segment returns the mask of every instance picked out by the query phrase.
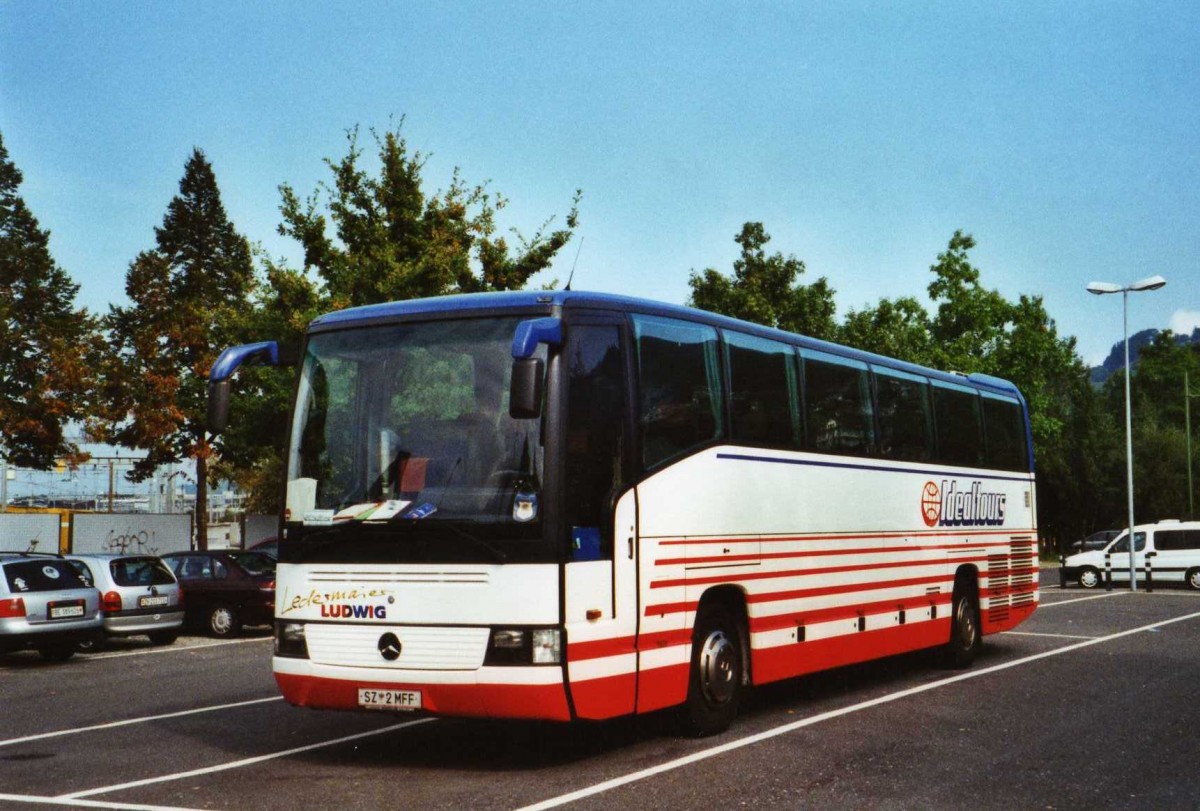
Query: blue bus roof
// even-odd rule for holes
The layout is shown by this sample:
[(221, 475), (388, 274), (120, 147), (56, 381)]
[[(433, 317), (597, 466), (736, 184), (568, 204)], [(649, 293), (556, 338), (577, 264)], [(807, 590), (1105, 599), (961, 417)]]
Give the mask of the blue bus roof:
[(516, 291), (451, 295), (378, 304), (336, 311), (320, 316), (309, 325), (310, 333), (392, 321), (415, 316), (422, 317), (460, 313), (497, 314), (507, 310), (549, 314), (556, 309), (593, 308), (678, 318), (777, 340), (859, 361), (926, 376), (932, 379), (998, 393), (1018, 399), (1024, 409), (1025, 401), (1016, 386), (1010, 381), (984, 374), (965, 375), (942, 371), (833, 343), (756, 324), (694, 308), (615, 294), (560, 290), (556, 291)]

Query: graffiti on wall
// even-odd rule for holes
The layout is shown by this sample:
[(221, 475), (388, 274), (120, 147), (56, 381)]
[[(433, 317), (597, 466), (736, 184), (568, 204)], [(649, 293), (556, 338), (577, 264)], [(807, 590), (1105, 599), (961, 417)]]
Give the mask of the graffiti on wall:
[(156, 533), (152, 530), (128, 531), (123, 534), (117, 534), (115, 529), (110, 529), (104, 543), (104, 551), (122, 554), (142, 554), (155, 555), (159, 554), (159, 547), (156, 540)]

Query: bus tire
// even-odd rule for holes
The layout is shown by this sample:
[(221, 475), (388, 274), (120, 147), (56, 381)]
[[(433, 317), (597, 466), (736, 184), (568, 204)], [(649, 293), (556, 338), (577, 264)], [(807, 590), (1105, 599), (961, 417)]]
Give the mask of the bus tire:
[(951, 620), (951, 635), (944, 651), (945, 664), (951, 669), (964, 669), (972, 664), (982, 644), (982, 638), (978, 600), (968, 580), (959, 578), (956, 583), (953, 598)]
[(1185, 576), (1185, 582), (1189, 588), (1196, 590), (1200, 590), (1200, 568), (1193, 568), (1188, 571)]
[(681, 711), (681, 724), (684, 734), (693, 737), (702, 737), (719, 733), (727, 729), (735, 718), (741, 693), (745, 666), (743, 659), (740, 628), (729, 609), (721, 603), (711, 602), (700, 606), (693, 632), (693, 643), (687, 699)]
[(1097, 588), (1102, 583), (1102, 576), (1096, 568), (1088, 566), (1080, 571), (1077, 578), (1079, 584), (1082, 588), (1089, 589)]

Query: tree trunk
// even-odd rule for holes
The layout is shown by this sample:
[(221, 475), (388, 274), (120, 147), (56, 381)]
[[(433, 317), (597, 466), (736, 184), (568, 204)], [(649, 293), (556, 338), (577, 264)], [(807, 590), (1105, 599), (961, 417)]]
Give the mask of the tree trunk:
[(208, 547), (207, 539), (208, 519), (207, 474), (207, 454), (202, 453), (196, 457), (196, 498), (195, 502), (196, 548), (201, 551), (206, 551)]

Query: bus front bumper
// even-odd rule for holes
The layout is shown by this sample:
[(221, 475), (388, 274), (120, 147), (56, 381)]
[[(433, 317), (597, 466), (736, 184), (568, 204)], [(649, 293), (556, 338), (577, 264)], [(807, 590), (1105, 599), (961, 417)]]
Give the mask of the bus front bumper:
[(274, 675), (285, 700), (294, 705), (318, 709), (363, 710), (360, 691), (411, 691), (419, 693), (421, 712), (450, 716), (569, 721), (571, 717), (561, 666), (484, 667), (471, 671), (431, 671), (327, 666), (314, 664), (308, 660), (276, 656), (273, 660)]

